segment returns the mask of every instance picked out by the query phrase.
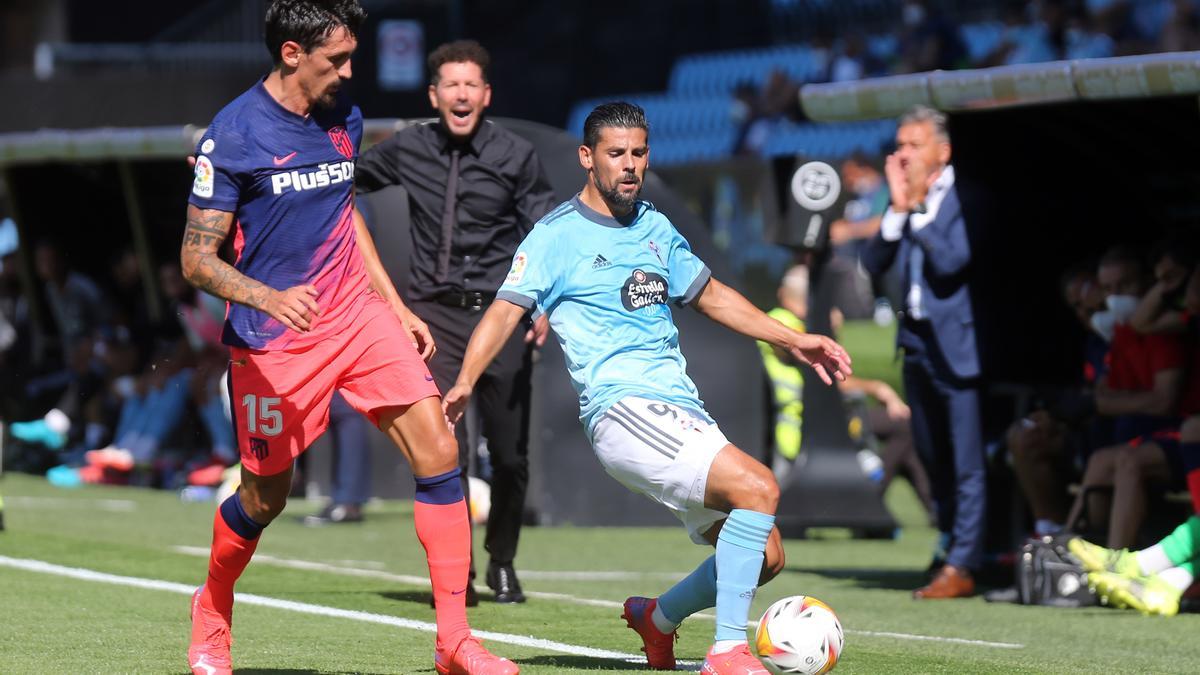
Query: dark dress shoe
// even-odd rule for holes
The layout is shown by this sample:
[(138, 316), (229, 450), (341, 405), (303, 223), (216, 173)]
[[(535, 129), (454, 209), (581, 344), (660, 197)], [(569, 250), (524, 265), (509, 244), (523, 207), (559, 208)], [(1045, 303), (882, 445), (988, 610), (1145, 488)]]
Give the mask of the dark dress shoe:
[(487, 585), (495, 592), (495, 600), (499, 603), (524, 603), (526, 599), (523, 593), (513, 567), (510, 563), (502, 565), (489, 562), (486, 578)]
[(913, 595), (914, 599), (943, 599), (971, 597), (975, 593), (975, 583), (970, 571), (947, 564), (941, 568), (928, 585), (914, 591)]
[(364, 519), (361, 506), (352, 504), (330, 504), (316, 514), (306, 516), (302, 519), (303, 525), (317, 527), (331, 524), (352, 523), (361, 523)]
[[(473, 584), (469, 582), (466, 589), (465, 603), (467, 607), (476, 607), (479, 603), (479, 596)], [(429, 603), (430, 608), (435, 608), (435, 599), (431, 596)]]

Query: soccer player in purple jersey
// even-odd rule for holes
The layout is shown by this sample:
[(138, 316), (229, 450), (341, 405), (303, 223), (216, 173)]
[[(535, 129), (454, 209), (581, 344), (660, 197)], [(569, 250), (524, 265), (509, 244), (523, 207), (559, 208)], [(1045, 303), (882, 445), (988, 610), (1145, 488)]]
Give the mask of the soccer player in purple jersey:
[[(362, 114), (340, 94), (341, 84), (350, 78), (356, 31), (365, 15), (356, 0), (275, 0), (266, 12), (266, 41), (276, 65), (270, 74), (219, 112), (199, 143), (181, 256), (184, 274), (193, 285), (230, 302), (223, 339), (231, 348), (229, 390), (242, 466), (241, 488), (217, 509), (207, 581), (193, 596), (189, 663), (194, 674), (231, 673), (230, 637), (234, 585), (252, 556), (262, 531), (284, 508), (291, 483), (293, 460), (324, 431), (334, 390), (393, 439), (411, 465), (417, 484), (414, 517), (418, 537), (426, 551), (437, 611), (435, 667), (439, 674), (508, 675), (519, 672), (515, 664), (490, 654), (471, 634), (464, 605), (470, 550), (469, 523), (459, 477), (457, 445), (443, 417), (438, 391), (425, 364), (435, 349), (428, 328), (404, 306), (386, 273), (353, 200), (353, 175), (362, 133)], [(219, 258), (218, 249), (232, 232), (237, 259), (232, 265)]]

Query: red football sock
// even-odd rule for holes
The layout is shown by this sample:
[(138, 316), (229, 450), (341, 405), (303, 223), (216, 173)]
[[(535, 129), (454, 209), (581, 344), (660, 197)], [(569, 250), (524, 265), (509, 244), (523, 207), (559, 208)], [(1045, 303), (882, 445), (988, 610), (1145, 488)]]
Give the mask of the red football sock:
[[(451, 650), (470, 634), (465, 605), (470, 559), (470, 529), (465, 499), (460, 497), (458, 501), (447, 504), (428, 503), (418, 499), (414, 505), (415, 532), (426, 551), (435, 604), (438, 649)], [(457, 474), (453, 482), (458, 483)]]
[[(214, 519), (213, 536), (208, 575), (201, 602), (224, 616), (229, 617), (232, 611), (235, 584), (252, 557), (260, 537), (262, 526), (250, 520), (241, 509), (236, 492), (218, 509)], [(234, 519), (234, 525), (256, 535), (251, 539), (246, 538), (233, 529), (227, 519)]]

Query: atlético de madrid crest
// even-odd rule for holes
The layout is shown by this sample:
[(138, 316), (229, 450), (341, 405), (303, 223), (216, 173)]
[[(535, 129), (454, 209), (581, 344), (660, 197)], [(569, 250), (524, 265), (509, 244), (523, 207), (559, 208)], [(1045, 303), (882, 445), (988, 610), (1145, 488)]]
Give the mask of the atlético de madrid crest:
[(348, 159), (352, 159), (354, 155), (354, 145), (345, 127), (341, 126), (336, 126), (328, 130), (328, 134), (335, 149), (342, 155)]

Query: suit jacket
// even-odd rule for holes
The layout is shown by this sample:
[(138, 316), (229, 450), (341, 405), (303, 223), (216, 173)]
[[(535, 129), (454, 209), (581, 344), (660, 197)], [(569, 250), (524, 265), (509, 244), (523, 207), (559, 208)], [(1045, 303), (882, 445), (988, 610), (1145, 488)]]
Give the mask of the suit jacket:
[(919, 246), (925, 251), (922, 278), (916, 281), (922, 286), (922, 305), (938, 347), (955, 376), (966, 379), (980, 375), (973, 310), (968, 287), (968, 273), (971, 260), (971, 252), (956, 186), (952, 185), (947, 191), (933, 221), (919, 231), (913, 231), (906, 223), (903, 237), (896, 241), (885, 241), (880, 231), (868, 242), (861, 261), (872, 275), (881, 275), (894, 264), (900, 264), (904, 271), (904, 293), (906, 298), (911, 282), (907, 269), (912, 247)]

